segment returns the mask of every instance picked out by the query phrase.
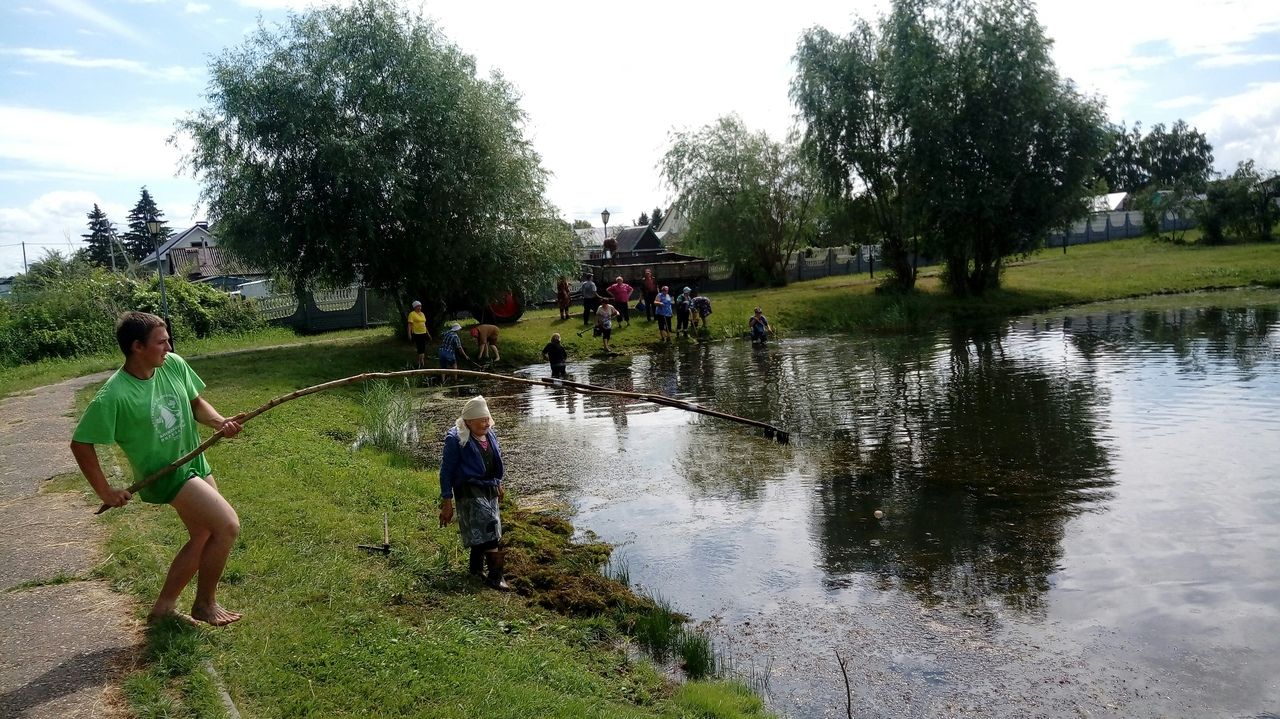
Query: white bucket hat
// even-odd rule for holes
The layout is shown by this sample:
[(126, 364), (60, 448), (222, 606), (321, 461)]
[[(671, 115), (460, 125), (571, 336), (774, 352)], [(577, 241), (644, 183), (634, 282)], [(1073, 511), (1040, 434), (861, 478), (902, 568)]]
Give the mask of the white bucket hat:
[(449, 329), (452, 331), (458, 331), (461, 329), (461, 325), (459, 323), (455, 322), (451, 324)]

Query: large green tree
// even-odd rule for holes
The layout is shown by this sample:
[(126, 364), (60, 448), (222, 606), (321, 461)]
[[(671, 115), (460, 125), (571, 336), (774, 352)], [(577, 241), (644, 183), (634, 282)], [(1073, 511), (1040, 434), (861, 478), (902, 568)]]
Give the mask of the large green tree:
[(910, 78), (904, 83), (907, 123), (922, 139), (913, 159), (921, 176), (928, 178), (923, 206), (926, 222), (933, 230), (932, 252), (945, 260), (944, 280), (956, 295), (977, 294), (998, 286), (1004, 259), (1041, 248), (1048, 233), (1084, 213), (1097, 162), (1106, 148), (1105, 120), (1101, 103), (1078, 92), (1070, 82), (1060, 78), (1050, 55), (1051, 43), (1037, 19), (1033, 4), (1026, 0), (956, 0), (941, 6), (946, 12), (934, 14), (927, 3), (912, 4), (912, 25), (921, 28), (919, 53), (927, 55), (925, 78)]
[(1029, 0), (897, 0), (876, 31), (862, 22), (847, 39), (834, 38), (823, 30), (810, 30), (801, 43), (793, 95), (808, 126), (807, 137), (820, 165), (850, 193), (870, 195), (888, 263), (905, 287), (909, 239), (946, 263), (944, 279), (955, 294), (976, 294), (998, 285), (1003, 259), (1039, 248), (1047, 234), (1081, 213), (1105, 142), (1102, 108), (1057, 75), (1047, 39)]
[(688, 218), (689, 226), (682, 239), (689, 245), (733, 264), (734, 269), (749, 280), (781, 284), (786, 282), (785, 268), (792, 255), (813, 236), (818, 181), (799, 151), (798, 142), (776, 142), (762, 132), (750, 132), (737, 116), (727, 116), (697, 131), (677, 133), (661, 164), (664, 177), (676, 192), (675, 209)]
[(119, 254), (113, 244), (116, 230), (104, 211), (95, 203), (92, 210), (87, 215), (87, 224), (88, 232), (81, 235), (88, 247), (84, 248), (86, 259), (93, 264), (104, 267), (114, 267), (117, 260), (122, 266), (126, 264), (126, 258)]
[(140, 190), (140, 196), (138, 201), (128, 214), (128, 229), (121, 238), (125, 250), (134, 261), (141, 261), (154, 253), (153, 239), (147, 227), (148, 218), (153, 217), (161, 222), (160, 231), (154, 241), (161, 245), (174, 233), (164, 219), (164, 212), (159, 209), (147, 188), (143, 186)]
[(208, 106), (178, 124), (194, 143), (186, 165), (198, 177), (222, 246), (251, 263), (287, 277), (299, 286), (361, 282), (399, 298), (402, 310), (412, 298), (421, 298), (432, 321), (440, 319), (445, 302), (456, 305), (494, 300), (509, 290), (549, 286), (572, 259), (572, 234), (544, 197), (546, 174), (523, 131), (524, 116), (515, 90), (497, 73), (478, 78), (475, 60), (450, 43), (432, 23), (385, 0), (359, 0), (349, 7), (328, 7), (290, 15), (286, 24), (270, 28), (262, 25), (244, 44), (212, 60)]
[(805, 125), (803, 146), (820, 173), (829, 207), (861, 204), (869, 210), (871, 222), (891, 274), (887, 282), (901, 291), (913, 288), (915, 277), (910, 256), (919, 231), (912, 201), (918, 188), (909, 174), (913, 138), (900, 107), (901, 91), (896, 89), (913, 60), (900, 52), (904, 43), (894, 43), (898, 35), (891, 28), (902, 20), (902, 13), (896, 13), (882, 22), (879, 32), (864, 20), (858, 20), (852, 32), (843, 38), (821, 27), (805, 31), (796, 53), (797, 74), (792, 83), (791, 96)]
[(1204, 190), (1213, 172), (1213, 160), (1212, 147), (1205, 136), (1181, 119), (1168, 128), (1161, 124), (1154, 125), (1140, 143), (1142, 160), (1150, 182), (1160, 190), (1182, 182), (1198, 192)]

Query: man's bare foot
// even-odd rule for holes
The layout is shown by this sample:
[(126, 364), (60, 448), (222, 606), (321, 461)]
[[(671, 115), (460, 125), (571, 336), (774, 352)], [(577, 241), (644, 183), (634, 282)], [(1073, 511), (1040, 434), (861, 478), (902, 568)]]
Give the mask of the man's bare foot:
[(199, 621), (205, 622), (213, 626), (224, 626), (237, 621), (242, 618), (242, 614), (226, 610), (216, 603), (211, 608), (197, 607), (193, 606), (191, 614), (192, 618)]
[(197, 622), (191, 616), (180, 612), (175, 609), (157, 611), (153, 609), (146, 619), (148, 625), (155, 625), (168, 620), (171, 620), (188, 625), (195, 626)]

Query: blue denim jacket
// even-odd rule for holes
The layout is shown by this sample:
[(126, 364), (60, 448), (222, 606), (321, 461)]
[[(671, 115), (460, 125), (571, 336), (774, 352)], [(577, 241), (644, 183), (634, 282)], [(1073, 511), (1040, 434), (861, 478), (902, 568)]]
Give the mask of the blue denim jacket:
[(474, 437), (464, 448), (460, 443), (457, 427), (451, 427), (445, 438), (441, 464), (439, 475), (442, 499), (452, 499), (456, 488), (466, 483), (487, 487), (498, 487), (504, 476), (504, 469), (496, 435), (491, 428), (486, 434), (493, 455), (494, 475), (493, 479), (486, 479), (485, 465), (482, 454)]

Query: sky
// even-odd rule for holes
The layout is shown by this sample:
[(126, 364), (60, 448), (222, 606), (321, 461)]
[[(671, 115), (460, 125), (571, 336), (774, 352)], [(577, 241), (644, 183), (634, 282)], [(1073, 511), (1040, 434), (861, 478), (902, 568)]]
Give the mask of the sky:
[[(436, 21), (446, 37), (475, 58), (483, 73), (496, 68), (519, 90), (528, 119), (525, 129), (551, 175), (547, 194), (566, 220), (583, 219), (599, 226), (601, 209), (611, 211), (610, 225), (627, 224), (672, 198), (656, 167), (674, 131), (696, 130), (726, 114), (737, 113), (749, 127), (782, 139), (796, 122), (788, 94), (796, 45), (804, 29), (820, 25), (843, 35), (856, 17), (875, 19), (887, 5), (879, 1), (786, 0), (750, 13), (742, 3), (717, 0), (608, 3), (567, 0), (551, 3), (460, 0), (409, 3)], [(301, 0), (6, 0), (0, 8), (0, 277), (23, 271), (22, 246), (31, 262), (47, 251), (80, 248), (88, 213), (96, 202), (119, 227), (146, 185), (173, 228), (183, 229), (205, 218), (199, 201), (200, 183), (182, 169), (183, 139), (170, 142), (178, 118), (206, 106), (209, 58), (242, 44), (260, 20), (271, 26), (313, 3)], [(1219, 170), (1229, 172), (1242, 160), (1253, 159), (1263, 168), (1280, 170), (1280, 3), (1275, 0), (1055, 1), (1038, 4), (1059, 71), (1085, 91), (1103, 97), (1111, 120), (1151, 125), (1185, 119), (1209, 137)]]

